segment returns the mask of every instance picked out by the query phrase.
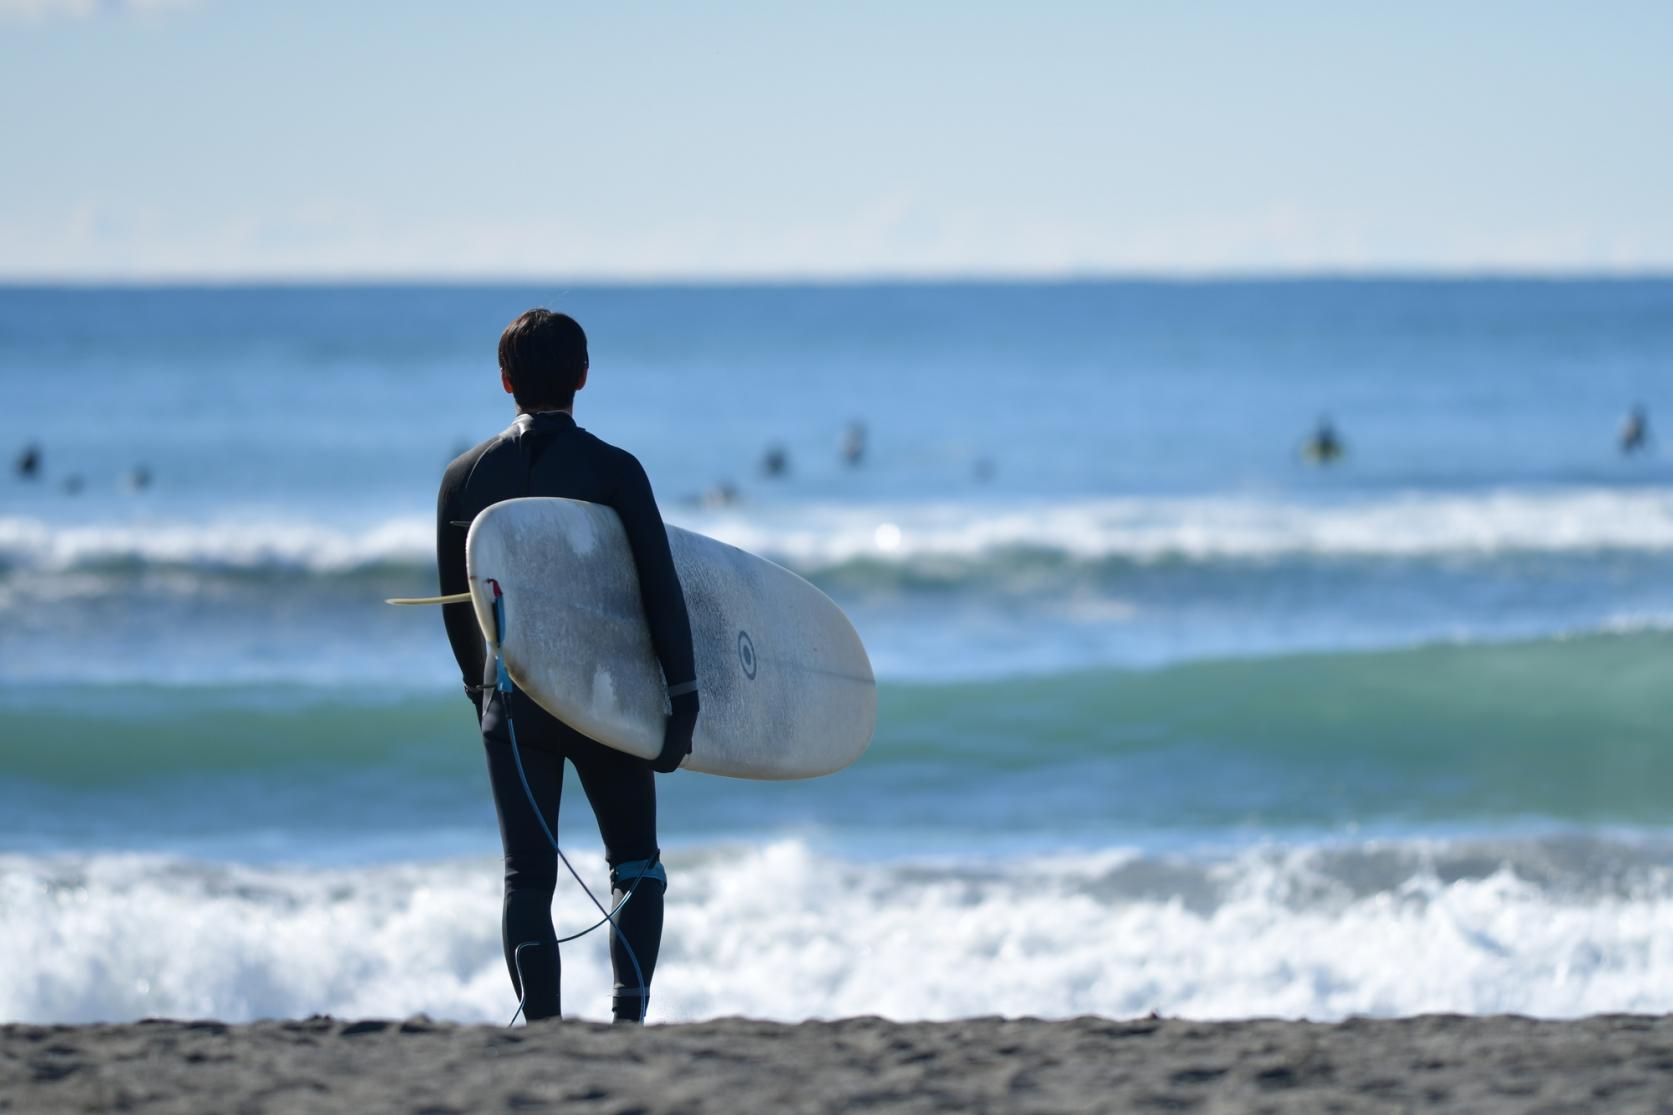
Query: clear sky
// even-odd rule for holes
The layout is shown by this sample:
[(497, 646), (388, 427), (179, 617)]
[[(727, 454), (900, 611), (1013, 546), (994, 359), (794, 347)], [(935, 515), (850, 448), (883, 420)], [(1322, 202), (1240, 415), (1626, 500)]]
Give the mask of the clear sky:
[(398, 0), (0, 0), (0, 275), (16, 278), (271, 277), (500, 277), (655, 278), (1420, 270), (1629, 271), (1673, 270), (1673, 2), (1403, 2), (1039, 3), (927, 2), (589, 3)]

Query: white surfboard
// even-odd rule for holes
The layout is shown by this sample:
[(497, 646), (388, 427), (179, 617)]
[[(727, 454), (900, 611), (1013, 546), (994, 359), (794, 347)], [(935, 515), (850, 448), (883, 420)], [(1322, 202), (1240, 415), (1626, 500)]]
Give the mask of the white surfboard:
[[(669, 526), (668, 538), (689, 611), (701, 708), (685, 769), (740, 778), (787, 779), (814, 777), (844, 768), (865, 752), (876, 725), (876, 691), (873, 671), (857, 633), (839, 608), (813, 585), (780, 566), (702, 535)], [(665, 682), (652, 648), (627, 535), (614, 511), (598, 504), (559, 498), (523, 498), (494, 504), (473, 520), (466, 545), (471, 600), (491, 648), (499, 651), (514, 683), (553, 716), (601, 743), (644, 759), (660, 753), (668, 705)], [(492, 582), (503, 592), (505, 629), (496, 648)]]

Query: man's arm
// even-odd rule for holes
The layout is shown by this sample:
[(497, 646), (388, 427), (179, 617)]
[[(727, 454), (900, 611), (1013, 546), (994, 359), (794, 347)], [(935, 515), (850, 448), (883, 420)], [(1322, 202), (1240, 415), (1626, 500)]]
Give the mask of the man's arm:
[[(465, 545), (467, 529), (453, 524), (470, 519), (462, 499), (464, 482), (470, 471), (467, 458), (460, 458), (451, 465), (444, 476), (438, 497), (437, 514), (437, 564), (441, 594), (448, 595), (469, 590)], [(443, 605), (442, 612), (449, 641), (460, 669), (463, 683), (480, 713), (481, 695), (471, 688), (482, 683), (486, 656), (483, 638), (472, 605), (464, 603)]]
[(653, 649), (661, 665), (672, 705), (662, 754), (652, 763), (655, 769), (665, 772), (674, 770), (691, 748), (691, 736), (699, 709), (689, 618), (681, 585), (673, 563), (665, 529), (643, 466), (630, 454), (621, 451), (616, 510), (623, 524), (637, 571)]

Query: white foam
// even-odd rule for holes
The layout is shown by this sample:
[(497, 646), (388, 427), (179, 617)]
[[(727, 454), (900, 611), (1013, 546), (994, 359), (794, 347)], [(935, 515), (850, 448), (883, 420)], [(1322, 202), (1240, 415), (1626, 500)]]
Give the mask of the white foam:
[(934, 504), (872, 508), (833, 506), (716, 512), (691, 520), (690, 526), (739, 546), (813, 568), (862, 559), (887, 561), (929, 556), (966, 559), (1015, 547), (1057, 551), (1078, 559), (1123, 558), (1134, 560), (1260, 560), (1300, 556), (1401, 558), (1493, 555), (1507, 552), (1566, 553), (1616, 549), (1661, 552), (1673, 549), (1673, 489), (1521, 489), (1449, 494), (1411, 492), (1326, 503), (1263, 496), (1133, 497), (1023, 505)]
[[(1325, 503), (1270, 496), (1133, 497), (1005, 504), (772, 505), (717, 511), (671, 511), (670, 520), (799, 568), (815, 570), (859, 559), (898, 563), (930, 558), (965, 560), (1015, 548), (1055, 551), (1080, 560), (1266, 560), (1298, 556), (1425, 558), (1488, 556), (1505, 553), (1580, 553), (1603, 550), (1673, 552), (1673, 489), (1506, 489), (1475, 493), (1404, 493)], [(380, 563), (425, 564), (433, 559), (433, 523), (426, 517), (397, 517), (360, 529), (281, 518), (225, 518), (211, 521), (56, 525), (24, 517), (0, 517), (0, 561), (59, 571), (100, 563), (131, 562), (243, 569), (276, 567), (331, 573)]]
[[(1328, 876), (1311, 852), (1242, 853), (1196, 876), (1218, 889), (1208, 901), (1189, 882), (1176, 889), (1116, 885), (1138, 860), (1119, 852), (983, 866), (857, 864), (820, 856), (794, 841), (757, 849), (671, 857), (667, 932), (652, 1003), (655, 1021), (739, 1014), (788, 1020), (870, 1013), (903, 1019), (977, 1015), (1164, 1014), (1199, 1018), (1514, 1011), (1543, 1016), (1673, 1009), (1673, 883), (1659, 870), (1615, 891), (1581, 894), (1533, 882), (1510, 866), (1461, 877), (1416, 868), (1379, 887), (1357, 891)], [(315, 1013), (505, 1020), (514, 1006), (500, 956), (498, 863), (472, 860), (334, 870), (218, 866), (122, 855), (0, 858), (0, 1020), (73, 1021), (164, 1015), (242, 1019)], [(564, 949), (565, 1012), (601, 1019), (610, 1001), (603, 940), (596, 937)], [(559, 893), (559, 924), (583, 923), (586, 901), (571, 890)]]
[(56, 570), (122, 562), (234, 569), (286, 568), (323, 572), (338, 572), (384, 562), (414, 562), (434, 560), (434, 523), (418, 518), (392, 519), (358, 531), (289, 519), (222, 519), (200, 522), (92, 524), (50, 526), (36, 519), (0, 516), (0, 559), (34, 568)]

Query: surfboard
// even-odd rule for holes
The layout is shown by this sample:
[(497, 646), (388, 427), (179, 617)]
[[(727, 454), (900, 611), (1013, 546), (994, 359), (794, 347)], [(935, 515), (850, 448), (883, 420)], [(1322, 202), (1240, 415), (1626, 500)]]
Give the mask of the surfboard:
[[(668, 526), (669, 543), (689, 612), (701, 706), (686, 770), (747, 779), (800, 779), (831, 773), (853, 763), (868, 747), (876, 724), (876, 683), (859, 635), (837, 605), (809, 582), (774, 563), (698, 533)], [(471, 600), (491, 650), (498, 650), (513, 682), (551, 715), (601, 743), (648, 760), (660, 752), (668, 706), (665, 680), (654, 654), (627, 537), (616, 512), (601, 505), (561, 498), (524, 498), (495, 503), (473, 520), (465, 543)], [(494, 588), (503, 594), (505, 629), (495, 644)]]

